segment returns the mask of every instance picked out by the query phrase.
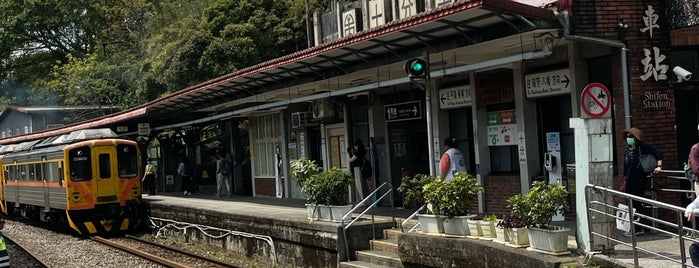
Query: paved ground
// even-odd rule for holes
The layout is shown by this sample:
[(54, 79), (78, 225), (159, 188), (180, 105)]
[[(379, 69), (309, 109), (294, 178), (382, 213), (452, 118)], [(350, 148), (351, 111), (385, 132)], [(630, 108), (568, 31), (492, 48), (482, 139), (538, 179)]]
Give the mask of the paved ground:
[[(165, 193), (152, 196), (144, 195), (144, 200), (153, 203), (162, 202), (172, 205), (187, 207), (194, 207), (226, 213), (239, 214), (252, 214), (259, 217), (268, 218), (286, 219), (296, 221), (308, 221), (304, 200), (298, 199), (282, 199), (267, 197), (234, 196), (230, 198), (218, 198), (210, 194), (196, 194), (185, 197), (171, 193)], [(680, 249), (677, 239), (672, 239), (662, 234), (648, 234), (637, 238), (639, 247), (663, 254), (669, 258), (676, 260), (680, 259)], [(634, 267), (633, 251), (627, 246), (617, 244), (613, 254), (607, 255), (597, 255), (597, 257), (608, 259), (618, 264), (628, 267)], [(648, 254), (643, 252), (639, 252), (639, 267), (660, 267), (665, 268), (682, 267), (681, 264)], [(575, 239), (576, 225), (574, 219), (562, 222), (553, 222), (554, 225), (571, 228), (569, 239), (569, 248), (577, 248)], [(388, 207), (380, 207), (376, 209), (376, 214), (386, 220), (390, 220), (392, 208)], [(400, 220), (410, 216), (414, 211), (397, 208), (394, 210), (395, 216)], [(619, 240), (630, 244), (632, 239), (623, 237), (619, 232)], [(314, 224), (339, 224), (333, 222), (315, 221)], [(686, 243), (685, 252), (687, 252), (690, 243)], [(533, 251), (532, 254), (540, 254)]]

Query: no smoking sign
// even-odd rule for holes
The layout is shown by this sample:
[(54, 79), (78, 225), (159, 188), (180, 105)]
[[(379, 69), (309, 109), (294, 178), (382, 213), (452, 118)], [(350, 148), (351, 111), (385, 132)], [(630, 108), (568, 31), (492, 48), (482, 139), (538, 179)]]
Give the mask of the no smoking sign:
[(607, 115), (610, 109), (612, 100), (611, 99), (612, 97), (608, 89), (603, 84), (599, 83), (591, 83), (584, 88), (581, 94), (581, 107), (585, 115), (590, 117), (597, 118)]

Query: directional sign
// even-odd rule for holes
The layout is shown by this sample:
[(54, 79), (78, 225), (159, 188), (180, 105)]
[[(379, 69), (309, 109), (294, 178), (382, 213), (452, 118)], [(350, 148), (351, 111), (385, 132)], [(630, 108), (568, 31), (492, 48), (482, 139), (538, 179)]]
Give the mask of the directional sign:
[(570, 94), (571, 90), (570, 77), (570, 73), (569, 69), (562, 69), (548, 72), (525, 75), (525, 84), (526, 94), (528, 98), (533, 98), (551, 96)]
[(420, 101), (409, 102), (396, 104), (386, 105), (384, 106), (385, 110), (385, 118), (386, 122), (418, 119), (422, 118), (421, 104)]
[(454, 108), (467, 107), (471, 105), (472, 101), (472, 94), (470, 86), (466, 85), (464, 86), (451, 88), (441, 89), (439, 91), (439, 104), (441, 109), (449, 109)]
[(584, 88), (581, 94), (581, 107), (585, 115), (590, 117), (597, 118), (607, 115), (610, 109), (612, 100), (611, 99), (612, 97), (608, 89), (603, 84), (599, 83), (591, 83)]

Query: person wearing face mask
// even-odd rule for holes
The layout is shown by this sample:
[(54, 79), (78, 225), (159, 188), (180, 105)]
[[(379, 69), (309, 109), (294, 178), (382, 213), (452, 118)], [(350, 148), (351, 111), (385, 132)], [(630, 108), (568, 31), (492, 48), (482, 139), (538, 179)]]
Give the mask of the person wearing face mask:
[[(623, 130), (623, 136), (627, 145), (625, 152), (624, 163), (624, 171), (623, 173), (626, 187), (622, 191), (639, 197), (643, 197), (647, 187), (648, 180), (647, 178), (650, 173), (656, 174), (662, 172), (663, 153), (657, 148), (650, 144), (643, 142), (642, 137), (642, 132), (637, 128), (633, 127), (628, 129)], [(645, 172), (642, 167), (640, 161), (641, 154), (645, 155), (648, 154), (653, 155), (657, 161), (657, 167), (649, 173)], [(645, 215), (650, 215), (648, 209), (639, 202), (634, 202), (634, 208), (636, 212)], [(645, 233), (644, 228), (636, 228), (636, 236), (641, 235)], [(649, 221), (642, 219), (640, 223), (650, 225)], [(627, 237), (631, 236), (630, 231), (622, 234)]]

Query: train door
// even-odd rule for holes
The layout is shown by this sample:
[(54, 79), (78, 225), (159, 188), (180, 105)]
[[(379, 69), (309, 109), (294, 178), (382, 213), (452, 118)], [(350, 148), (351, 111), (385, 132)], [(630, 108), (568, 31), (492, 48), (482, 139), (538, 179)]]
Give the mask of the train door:
[(96, 192), (97, 196), (116, 196), (118, 187), (118, 180), (112, 178), (118, 176), (114, 171), (112, 164), (116, 165), (116, 159), (114, 154), (113, 147), (93, 147), (92, 151), (93, 155), (92, 156), (96, 161), (93, 162), (93, 172), (97, 172), (92, 176), (96, 179), (95, 183), (96, 187)]

